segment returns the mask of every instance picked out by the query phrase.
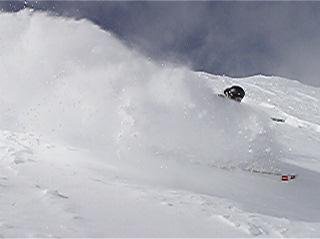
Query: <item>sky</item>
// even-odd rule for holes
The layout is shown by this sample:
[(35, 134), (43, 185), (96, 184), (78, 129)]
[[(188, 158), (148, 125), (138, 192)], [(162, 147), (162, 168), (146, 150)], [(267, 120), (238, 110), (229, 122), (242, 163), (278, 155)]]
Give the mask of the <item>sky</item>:
[[(297, 80), (309, 85), (320, 87), (320, 2), (258, 2), (248, 1), (244, 2), (200, 1), (176, 1), (127, 1), (38, 1), (34, 2), (28, 1), (27, 5), (37, 10), (48, 10), (58, 15), (74, 17), (78, 19), (86, 18), (98, 25), (102, 28), (112, 32), (127, 45), (142, 52), (146, 56), (162, 63), (169, 62), (180, 65), (186, 65), (196, 71), (205, 71), (210, 73), (235, 77), (241, 77), (259, 74), (281, 76)], [(4, 11), (16, 11), (24, 7), (23, 1), (0, 1), (0, 8)]]

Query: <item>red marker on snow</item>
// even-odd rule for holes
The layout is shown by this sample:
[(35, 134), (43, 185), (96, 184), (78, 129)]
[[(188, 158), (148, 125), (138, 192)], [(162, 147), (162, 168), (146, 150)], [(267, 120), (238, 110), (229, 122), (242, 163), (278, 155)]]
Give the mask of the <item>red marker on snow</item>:
[(281, 180), (284, 181), (288, 181), (296, 178), (296, 175), (282, 175)]

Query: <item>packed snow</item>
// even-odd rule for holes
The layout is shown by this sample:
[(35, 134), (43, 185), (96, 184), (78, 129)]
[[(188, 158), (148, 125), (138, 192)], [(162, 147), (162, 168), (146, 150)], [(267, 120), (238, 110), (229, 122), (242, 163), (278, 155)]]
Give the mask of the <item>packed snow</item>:
[[(128, 47), (113, 35), (86, 20), (76, 20), (26, 10), (16, 13), (0, 13), (0, 76), (0, 237), (7, 237), (320, 237), (320, 108), (320, 89), (304, 85), (296, 81), (277, 77), (255, 76), (239, 79), (192, 71), (185, 67), (157, 63)], [(239, 103), (218, 96), (225, 88), (235, 84), (240, 85), (247, 91), (244, 100)], [(297, 178), (287, 182), (281, 181), (281, 174), (296, 174)], [(270, 118), (282, 118), (285, 122), (276, 122)]]

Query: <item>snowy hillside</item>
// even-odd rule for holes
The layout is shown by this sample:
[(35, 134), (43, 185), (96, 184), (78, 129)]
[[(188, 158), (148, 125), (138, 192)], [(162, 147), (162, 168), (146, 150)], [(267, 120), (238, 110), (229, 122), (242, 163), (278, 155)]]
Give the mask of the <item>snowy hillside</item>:
[[(111, 34), (84, 20), (79, 21), (24, 11), (14, 14), (0, 13), (1, 42), (0, 68), (0, 237), (157, 237), (320, 237), (320, 104), (320, 90), (294, 81), (276, 77), (255, 76), (241, 79), (236, 79), (199, 72), (193, 72), (186, 68), (160, 65), (126, 46)], [(232, 84), (242, 85), (247, 94), (241, 104), (216, 96)], [(281, 174), (298, 174), (297, 178), (288, 182), (281, 182)], [(271, 118), (282, 119), (286, 122), (274, 122)], [(274, 173), (268, 175), (256, 171)]]

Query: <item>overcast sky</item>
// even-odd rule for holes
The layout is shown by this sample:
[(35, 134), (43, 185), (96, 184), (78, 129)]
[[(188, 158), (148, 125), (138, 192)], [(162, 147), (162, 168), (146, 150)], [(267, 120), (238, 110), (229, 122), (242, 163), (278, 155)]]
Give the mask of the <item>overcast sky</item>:
[[(237, 77), (257, 74), (276, 75), (292, 78), (311, 85), (320, 86), (320, 2), (195, 2), (172, 2), (156, 1), (148, 2), (66, 1), (29, 2), (35, 9), (50, 10), (58, 14), (80, 18), (86, 18), (94, 22), (103, 28), (113, 32), (128, 45), (137, 49), (146, 55), (160, 61), (168, 61), (189, 66), (193, 69), (205, 71), (216, 74), (224, 74)], [(0, 8), (6, 11), (16, 10), (23, 8), (23, 2), (6, 2), (0, 1)]]

